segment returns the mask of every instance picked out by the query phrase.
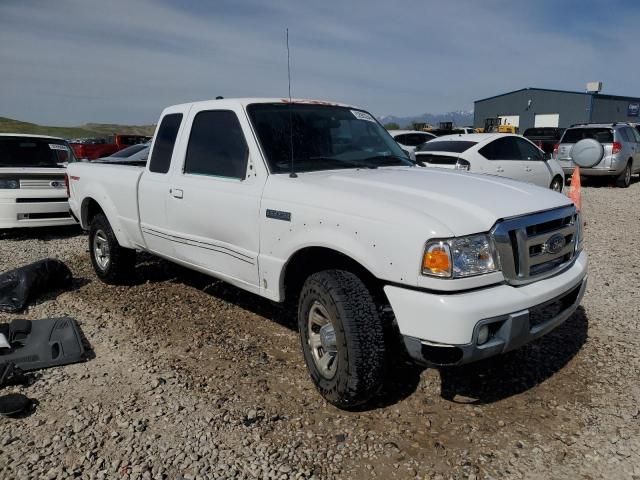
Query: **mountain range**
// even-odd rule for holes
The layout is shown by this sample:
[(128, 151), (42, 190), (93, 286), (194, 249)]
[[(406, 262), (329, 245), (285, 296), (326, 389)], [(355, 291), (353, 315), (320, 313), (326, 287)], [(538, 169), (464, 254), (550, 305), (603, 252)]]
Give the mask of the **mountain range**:
[(49, 135), (64, 138), (93, 137), (103, 137), (112, 134), (154, 135), (155, 125), (127, 125), (109, 124), (87, 123), (82, 125), (69, 127), (51, 126), (45, 126), (4, 117), (0, 117), (0, 133), (23, 133), (41, 135)]
[(451, 112), (437, 114), (429, 113), (424, 113), (420, 115), (401, 117), (392, 115), (388, 115), (377, 118), (384, 125), (391, 123), (396, 123), (402, 128), (411, 126), (413, 122), (422, 122), (430, 124), (437, 127), (440, 122), (452, 122), (457, 126), (469, 126), (473, 125), (474, 117), (473, 111), (455, 111)]

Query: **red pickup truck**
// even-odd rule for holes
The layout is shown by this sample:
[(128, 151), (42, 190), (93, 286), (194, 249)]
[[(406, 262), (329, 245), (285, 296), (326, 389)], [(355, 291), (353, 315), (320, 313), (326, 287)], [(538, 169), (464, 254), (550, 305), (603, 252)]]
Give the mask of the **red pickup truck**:
[(150, 136), (138, 135), (113, 135), (106, 138), (96, 139), (85, 139), (74, 141), (68, 141), (78, 159), (84, 159), (93, 160), (111, 155), (116, 152), (126, 147), (137, 144), (148, 142), (151, 138)]

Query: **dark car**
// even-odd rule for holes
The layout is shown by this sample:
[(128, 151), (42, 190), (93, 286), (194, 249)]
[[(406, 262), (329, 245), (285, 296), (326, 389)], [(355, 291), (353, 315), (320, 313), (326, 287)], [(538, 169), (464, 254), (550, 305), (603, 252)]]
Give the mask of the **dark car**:
[(564, 128), (550, 127), (535, 127), (526, 129), (523, 136), (534, 143), (546, 153), (553, 153), (555, 145), (558, 144), (565, 130)]

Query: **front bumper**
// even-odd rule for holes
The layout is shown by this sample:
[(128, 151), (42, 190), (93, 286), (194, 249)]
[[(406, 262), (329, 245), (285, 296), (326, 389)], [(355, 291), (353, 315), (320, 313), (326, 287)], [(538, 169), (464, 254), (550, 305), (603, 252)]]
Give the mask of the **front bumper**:
[(46, 191), (41, 193), (26, 192), (16, 189), (11, 195), (5, 192), (0, 195), (0, 229), (31, 227), (72, 225), (76, 223), (69, 213), (69, 206), (64, 193)]
[[(385, 291), (392, 307), (408, 352), (413, 359), (421, 363), (442, 364), (462, 364), (499, 354), (519, 347), (548, 333), (566, 320), (578, 307), (586, 287), (587, 259), (586, 253), (582, 252), (571, 267), (556, 276), (523, 286), (517, 287), (504, 284), (475, 291), (450, 294), (430, 293), (386, 285)], [(483, 325), (489, 326), (489, 341), (478, 346), (478, 334)]]

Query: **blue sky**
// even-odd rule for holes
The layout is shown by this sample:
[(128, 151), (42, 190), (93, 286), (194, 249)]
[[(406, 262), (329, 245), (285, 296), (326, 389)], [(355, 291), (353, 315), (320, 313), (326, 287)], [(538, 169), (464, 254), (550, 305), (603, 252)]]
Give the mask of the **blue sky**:
[(378, 115), (410, 115), (472, 108), (474, 100), (528, 86), (581, 90), (587, 81), (602, 80), (606, 93), (640, 96), (640, 65), (636, 46), (640, 21), (640, 1), (612, 1), (570, 0), (452, 1), (273, 1), (85, 0), (0, 0), (0, 115), (54, 125), (71, 125), (86, 122), (153, 123), (166, 105), (223, 96), (283, 96), (287, 94), (285, 27), (290, 30), (293, 88), (293, 96), (327, 99), (359, 105)]

